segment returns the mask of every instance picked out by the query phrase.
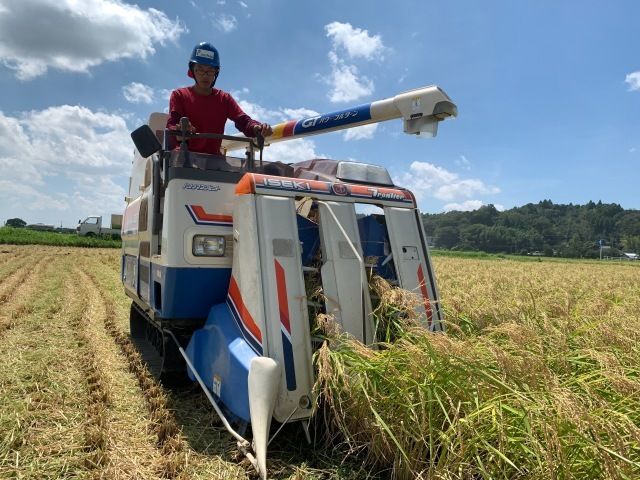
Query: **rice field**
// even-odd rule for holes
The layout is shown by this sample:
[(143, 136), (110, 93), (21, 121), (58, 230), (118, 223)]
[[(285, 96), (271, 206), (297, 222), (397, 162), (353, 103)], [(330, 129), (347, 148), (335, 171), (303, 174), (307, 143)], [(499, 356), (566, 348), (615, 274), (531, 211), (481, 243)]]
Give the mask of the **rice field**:
[[(640, 265), (590, 262), (525, 262), (436, 257), (434, 261), (449, 328), (447, 335), (427, 335), (410, 316), (410, 301), (389, 290), (380, 315), (388, 320), (394, 343), (382, 343), (377, 350), (367, 349), (333, 332), (317, 356), (319, 404), (314, 448), (306, 447), (301, 430), (287, 427), (270, 447), (270, 477), (299, 479), (426, 478), (639, 478), (640, 470)], [(0, 245), (0, 479), (114, 478), (237, 479), (253, 478), (253, 472), (196, 387), (171, 392), (158, 385), (142, 364), (128, 337), (128, 302), (119, 282), (119, 250), (64, 247)]]

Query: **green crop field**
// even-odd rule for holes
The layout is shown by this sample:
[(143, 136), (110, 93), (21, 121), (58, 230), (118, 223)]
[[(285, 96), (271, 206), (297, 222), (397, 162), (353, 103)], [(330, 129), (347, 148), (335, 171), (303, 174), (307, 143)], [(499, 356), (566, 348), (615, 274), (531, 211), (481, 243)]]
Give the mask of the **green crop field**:
[(29, 245), (35, 245), (71, 246), (95, 248), (119, 248), (122, 240), (109, 237), (97, 237), (79, 236), (74, 233), (61, 233), (53, 231), (38, 231), (25, 228), (6, 227), (0, 227), (0, 244)]
[[(300, 428), (290, 424), (269, 447), (269, 478), (322, 479), (402, 478), (445, 479), (640, 479), (640, 265), (633, 263), (529, 261), (436, 256), (434, 261), (449, 332), (429, 335), (411, 315), (411, 296), (382, 286), (378, 316), (388, 341), (371, 350), (339, 334), (328, 321), (323, 324), (327, 340), (316, 356), (318, 405), (312, 446), (307, 446)], [(253, 473), (197, 388), (164, 389), (149, 375), (128, 338), (129, 301), (121, 291), (118, 249), (68, 247), (69, 246), (0, 245), (0, 479), (56, 479), (253, 478)]]

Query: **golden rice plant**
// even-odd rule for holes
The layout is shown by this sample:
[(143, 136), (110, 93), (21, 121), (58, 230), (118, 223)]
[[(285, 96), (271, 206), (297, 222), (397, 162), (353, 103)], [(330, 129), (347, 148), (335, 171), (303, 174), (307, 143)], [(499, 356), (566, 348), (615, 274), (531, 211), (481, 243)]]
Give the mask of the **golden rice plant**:
[(638, 268), (584, 263), (528, 263), (505, 261), (500, 265), (487, 262), (438, 257), (436, 262), (448, 328), (446, 334), (430, 334), (413, 314), (413, 294), (391, 288), (378, 280), (373, 286), (379, 292), (380, 302), (375, 312), (380, 343), (371, 349), (343, 334), (330, 331), (315, 358), (318, 371), (317, 390), (328, 412), (324, 413), (331, 433), (339, 438), (348, 454), (361, 455), (366, 461), (395, 478), (637, 478), (640, 474), (640, 299)]

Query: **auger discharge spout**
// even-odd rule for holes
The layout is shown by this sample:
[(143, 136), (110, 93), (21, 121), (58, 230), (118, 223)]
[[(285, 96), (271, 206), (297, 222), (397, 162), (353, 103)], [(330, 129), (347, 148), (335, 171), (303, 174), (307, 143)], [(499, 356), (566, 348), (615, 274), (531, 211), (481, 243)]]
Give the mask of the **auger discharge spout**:
[[(437, 133), (437, 126), (439, 122), (449, 117), (457, 117), (457, 107), (443, 90), (436, 86), (428, 86), (401, 93), (395, 96), (341, 110), (295, 120), (279, 123), (273, 126), (273, 134), (264, 140), (267, 144), (350, 128), (399, 118), (403, 119), (404, 133), (435, 137)], [(246, 147), (245, 143), (234, 141), (224, 141), (221, 148), (226, 152)]]

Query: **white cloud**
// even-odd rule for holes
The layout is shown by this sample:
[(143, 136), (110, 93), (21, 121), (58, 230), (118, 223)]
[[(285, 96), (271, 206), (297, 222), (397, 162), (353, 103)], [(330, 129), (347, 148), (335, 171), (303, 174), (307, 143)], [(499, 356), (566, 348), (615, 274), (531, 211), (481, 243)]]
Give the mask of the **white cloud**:
[(293, 140), (275, 143), (269, 146), (264, 152), (264, 159), (270, 161), (279, 161), (285, 163), (293, 163), (316, 158), (322, 158), (324, 155), (317, 153), (315, 149), (316, 147), (315, 143), (311, 140), (301, 138)]
[[(271, 123), (282, 120), (282, 115), (279, 111), (267, 109), (258, 104), (245, 100), (237, 99), (239, 105), (246, 114), (257, 121)], [(226, 124), (231, 126), (232, 131), (236, 131), (232, 121)]]
[(487, 185), (479, 179), (461, 179), (458, 174), (427, 162), (416, 162), (411, 163), (409, 170), (395, 178), (394, 182), (411, 190), (418, 200), (430, 196), (443, 201), (452, 202), (464, 199), (468, 199), (479, 194), (492, 195), (500, 192), (499, 188)]
[(397, 81), (399, 85), (400, 84), (404, 83), (408, 75), (408, 71), (409, 72), (407, 68), (405, 68), (403, 73), (399, 76)]
[(240, 6), (244, 8), (248, 8), (248, 6), (244, 1), (240, 1), (238, 2)]
[(373, 138), (378, 127), (377, 122), (372, 124), (364, 125), (348, 129), (343, 132), (343, 137), (345, 141), (364, 139), (371, 139)]
[[(303, 118), (312, 117), (320, 114), (314, 110), (303, 107), (298, 108), (280, 107), (274, 110), (267, 109), (256, 103), (242, 99), (240, 95), (248, 93), (248, 89), (241, 89), (243, 90), (234, 92), (238, 103), (245, 113), (246, 113), (255, 120), (274, 124), (290, 120), (298, 120)], [(234, 128), (232, 123), (230, 123), (232, 130)]]
[(124, 206), (123, 200), (126, 193), (125, 189), (114, 181), (114, 177), (108, 176), (77, 173), (70, 172), (67, 177), (72, 180), (75, 186), (72, 196), (72, 200), (74, 204), (82, 205), (86, 212), (103, 212), (105, 204), (113, 206), (108, 213), (115, 213), (121, 211)]
[(305, 118), (312, 117), (320, 115), (319, 113), (314, 110), (305, 108), (299, 108), (295, 109), (289, 108), (282, 108), (281, 111), (287, 119), (292, 120), (297, 120)]
[(470, 161), (467, 159), (465, 155), (460, 155), (459, 159), (454, 160), (455, 165), (461, 168), (468, 170), (470, 169), (471, 165)]
[(328, 53), (332, 72), (326, 82), (330, 87), (329, 97), (330, 101), (335, 103), (352, 101), (371, 94), (374, 90), (374, 82), (360, 73), (357, 67), (351, 63), (347, 63), (343, 58), (344, 54), (350, 60), (361, 58), (370, 61), (374, 60), (379, 61), (383, 59), (385, 48), (379, 35), (369, 35), (368, 31), (357, 28), (348, 23), (333, 22), (324, 26), (333, 48)]
[(640, 90), (640, 71), (636, 71), (638, 72), (633, 72), (625, 76), (625, 81), (629, 86), (629, 91), (633, 91)]
[(444, 205), (443, 210), (444, 212), (453, 211), (471, 211), (476, 210), (483, 206), (483, 202), (480, 200), (468, 200), (461, 203), (449, 203)]
[(237, 20), (235, 16), (228, 14), (220, 14), (215, 17), (214, 24), (219, 30), (225, 33), (229, 33), (237, 28)]
[(38, 153), (39, 158), (53, 168), (63, 165), (70, 165), (79, 167), (108, 168), (113, 171), (124, 172), (130, 163), (132, 147), (125, 121), (121, 116), (92, 111), (82, 106), (63, 105), (58, 107), (51, 107), (41, 111), (30, 111), (20, 121), (28, 128), (31, 144)]
[(332, 67), (331, 77), (327, 80), (331, 88), (328, 96), (332, 103), (353, 101), (365, 96), (370, 95), (374, 90), (374, 85), (373, 81), (364, 76), (359, 77), (359, 72), (356, 66), (347, 64), (340, 60), (334, 52), (329, 52), (329, 56)]
[(434, 196), (440, 200), (449, 201), (459, 198), (463, 198), (478, 194), (496, 194), (500, 192), (498, 188), (485, 185), (481, 180), (475, 179), (456, 179), (456, 180), (446, 185), (441, 185), (435, 189)]
[[(471, 211), (476, 210), (480, 208), (485, 204), (480, 200), (468, 200), (461, 203), (449, 203), (444, 205), (443, 210), (444, 212), (453, 211)], [(493, 204), (497, 211), (501, 211), (505, 210), (504, 206), (499, 204)]]
[(168, 112), (168, 104), (170, 97), (171, 94), (173, 90), (171, 89), (160, 89), (158, 92), (159, 97), (164, 100), (164, 101), (166, 112)]
[(334, 50), (344, 49), (350, 58), (356, 58), (360, 57), (369, 60), (382, 60), (384, 48), (380, 35), (376, 35), (370, 36), (367, 30), (363, 30), (359, 28), (355, 28), (349, 23), (341, 23), (336, 21), (324, 26), (328, 36), (332, 41)]
[(370, 204), (356, 203), (355, 206), (356, 214), (366, 215), (370, 215), (374, 214), (379, 215), (384, 215), (384, 210), (376, 205)]
[(126, 100), (132, 103), (142, 103), (149, 104), (153, 102), (154, 92), (153, 88), (147, 85), (135, 82), (134, 82), (122, 87), (123, 94)]
[(105, 213), (118, 212), (123, 209), (124, 186), (129, 173), (133, 149), (124, 117), (112, 113), (96, 112), (80, 106), (63, 105), (39, 111), (24, 112), (16, 118), (0, 114), (0, 214), (20, 217), (30, 222), (39, 221), (50, 223), (55, 219), (50, 216), (52, 210), (65, 217), (66, 225), (72, 225), (80, 216), (98, 212)]
[(5, 9), (0, 16), (0, 62), (15, 72), (17, 79), (26, 80), (45, 74), (49, 68), (75, 72), (88, 72), (90, 68), (107, 61), (115, 61), (125, 58), (145, 58), (155, 53), (156, 44), (163, 45), (168, 41), (175, 42), (186, 29), (179, 20), (171, 20), (161, 11), (151, 8), (145, 10), (135, 5), (127, 4), (117, 0), (85, 0), (81, 2), (73, 0), (2, 0)]
[[(42, 210), (47, 211), (55, 210), (59, 212), (67, 210), (70, 206), (68, 201), (63, 194), (59, 194), (49, 195), (27, 184), (16, 183), (6, 180), (0, 180), (0, 195), (7, 211), (14, 211), (19, 208), (30, 212)], [(28, 217), (21, 212), (14, 214), (19, 218)]]
[[(265, 148), (263, 156), (265, 160), (272, 161), (279, 161), (285, 163), (292, 163), (321, 157), (323, 156), (315, 151), (316, 146), (313, 141), (303, 138), (277, 142)], [(258, 121), (274, 124), (289, 120), (298, 119), (318, 115), (315, 111), (304, 108), (279, 108), (276, 110), (267, 109), (258, 104), (246, 100), (238, 99), (238, 103), (245, 112), (251, 117)], [(233, 135), (238, 133), (232, 122), (227, 122), (226, 133)], [(231, 154), (238, 155), (238, 151)]]
[[(299, 139), (277, 142), (264, 149), (264, 159), (270, 161), (279, 161), (285, 163), (293, 163), (306, 160), (323, 157), (323, 155), (317, 152), (315, 143), (311, 140), (300, 138)], [(256, 103), (239, 98), (235, 99), (246, 114), (258, 121), (274, 124), (289, 120), (295, 120), (311, 116), (315, 116), (319, 114), (313, 110), (304, 107), (298, 108), (280, 107), (274, 110), (268, 109)], [(226, 133), (233, 135), (238, 133), (232, 122), (227, 122)], [(248, 93), (248, 90), (244, 89), (234, 92), (237, 96), (243, 93)], [(231, 154), (238, 155), (238, 150)]]

